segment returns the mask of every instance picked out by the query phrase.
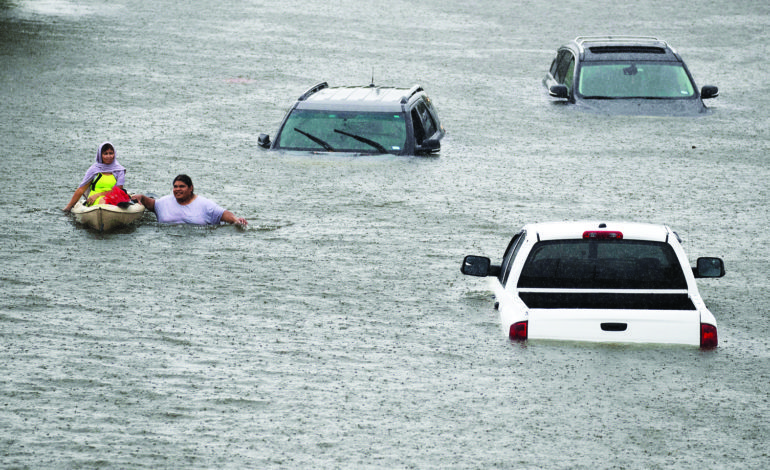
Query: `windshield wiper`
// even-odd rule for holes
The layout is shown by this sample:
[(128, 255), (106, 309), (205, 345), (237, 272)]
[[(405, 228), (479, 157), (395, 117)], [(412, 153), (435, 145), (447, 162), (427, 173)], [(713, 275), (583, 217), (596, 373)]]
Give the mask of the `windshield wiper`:
[(342, 134), (348, 136), (373, 147), (382, 153), (388, 153), (386, 149), (380, 144), (374, 141), (364, 137), (346, 132), (338, 129), (334, 129), (334, 132)]
[(325, 150), (334, 152), (335, 150), (333, 147), (323, 140), (298, 128), (294, 127), (293, 130), (307, 137), (314, 142), (322, 146)]

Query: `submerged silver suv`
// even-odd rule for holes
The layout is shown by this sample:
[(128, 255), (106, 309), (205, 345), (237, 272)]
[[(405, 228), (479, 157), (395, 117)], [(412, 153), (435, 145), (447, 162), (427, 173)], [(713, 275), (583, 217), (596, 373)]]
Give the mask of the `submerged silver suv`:
[(671, 115), (696, 115), (707, 111), (702, 100), (718, 96), (718, 87), (706, 86), (698, 90), (691, 74), (681, 57), (667, 42), (654, 37), (618, 36), (599, 36), (594, 37), (578, 37), (559, 48), (543, 83), (552, 97), (566, 100), (588, 110), (612, 114)]
[(261, 147), (276, 150), (288, 150), (322, 152), (344, 152), (364, 154), (422, 155), (440, 151), (440, 140), (446, 133), (438, 118), (436, 110), (428, 96), (419, 85), (408, 88), (379, 87), (373, 84), (361, 87), (329, 87), (325, 81), (309, 89), (300, 96), (287, 113), (273, 141), (267, 134), (259, 134), (258, 142)]

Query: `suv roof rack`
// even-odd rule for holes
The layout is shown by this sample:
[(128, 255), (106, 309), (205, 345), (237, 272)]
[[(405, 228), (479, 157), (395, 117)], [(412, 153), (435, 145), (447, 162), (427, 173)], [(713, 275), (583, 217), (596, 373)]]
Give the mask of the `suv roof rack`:
[(670, 46), (665, 41), (653, 36), (643, 36), (621, 35), (610, 35), (606, 36), (577, 36), (574, 41), (578, 45), (580, 52), (584, 52), (584, 44), (590, 42), (634, 42), (650, 44), (653, 43), (658, 43), (670, 48)]
[(328, 88), (328, 83), (324, 81), (324, 82), (319, 83), (310, 88), (305, 92), (298, 98), (298, 101), (303, 101), (313, 94), (325, 88)]
[(407, 94), (405, 95), (401, 98), (401, 102), (402, 104), (406, 104), (411, 97), (420, 92), (424, 90), (423, 89), (420, 85), (413, 85), (415, 86), (411, 87)]

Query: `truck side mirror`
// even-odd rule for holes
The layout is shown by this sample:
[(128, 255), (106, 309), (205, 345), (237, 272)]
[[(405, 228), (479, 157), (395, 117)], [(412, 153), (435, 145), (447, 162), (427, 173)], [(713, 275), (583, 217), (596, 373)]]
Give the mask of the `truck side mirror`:
[(461, 272), (466, 275), (481, 277), (487, 277), (490, 273), (491, 262), (489, 258), (485, 257), (469, 255), (464, 258), (461, 268)]
[(697, 263), (694, 272), (696, 278), (715, 278), (724, 276), (725, 272), (724, 263), (722, 259), (714, 257), (702, 257), (697, 259)]

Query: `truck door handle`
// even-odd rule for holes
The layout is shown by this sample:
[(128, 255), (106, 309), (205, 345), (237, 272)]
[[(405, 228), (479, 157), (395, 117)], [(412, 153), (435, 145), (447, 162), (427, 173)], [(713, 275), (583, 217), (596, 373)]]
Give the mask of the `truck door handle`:
[(601, 329), (604, 331), (625, 331), (627, 328), (627, 323), (601, 323)]

